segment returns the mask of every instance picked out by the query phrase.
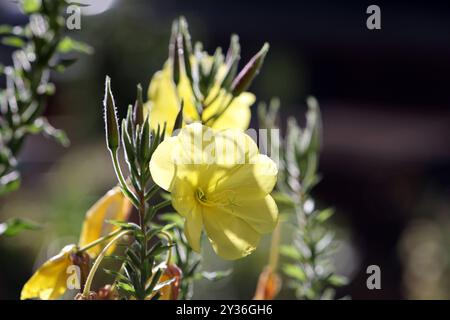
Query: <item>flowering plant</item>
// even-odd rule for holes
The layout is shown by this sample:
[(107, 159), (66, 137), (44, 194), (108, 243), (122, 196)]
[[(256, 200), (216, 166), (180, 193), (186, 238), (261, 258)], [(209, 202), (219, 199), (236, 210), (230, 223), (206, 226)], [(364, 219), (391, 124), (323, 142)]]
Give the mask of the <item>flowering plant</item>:
[[(264, 268), (258, 283), (254, 299), (274, 299), (282, 285), (278, 270), (279, 251), (300, 263), (283, 264), (283, 272), (294, 282), (298, 298), (325, 298), (323, 292), (340, 283), (331, 270), (323, 277), (309, 271), (320, 263), (318, 255), (306, 257), (298, 247), (282, 244), (279, 237), (283, 222), (296, 215), (295, 234), (313, 248), (322, 237), (310, 239), (311, 230), (325, 229), (322, 224), (328, 211), (317, 212), (313, 209), (315, 218), (306, 218), (305, 206), (310, 199), (309, 190), (317, 181), (316, 171), (319, 148), (320, 117), (316, 100), (309, 100), (308, 126), (303, 132), (295, 125), (291, 125), (286, 138), (270, 140), (269, 149), (277, 149), (281, 156), (278, 160), (264, 154), (248, 129), (251, 118), (251, 108), (257, 97), (248, 90), (261, 69), (270, 46), (266, 43), (239, 71), (240, 51), (239, 37), (233, 35), (226, 55), (218, 47), (212, 56), (205, 52), (201, 43), (193, 45), (186, 20), (182, 17), (173, 22), (168, 59), (152, 78), (145, 101), (142, 87), (138, 84), (136, 101), (128, 107), (125, 118), (119, 120), (110, 77), (106, 76), (103, 106), (107, 146), (118, 182), (86, 212), (78, 244), (69, 244), (42, 265), (23, 286), (20, 299), (53, 299), (68, 298), (73, 289), (78, 290), (74, 298), (79, 300), (108, 299), (150, 300), (161, 299), (172, 300), (192, 298), (195, 281), (200, 277), (215, 279), (228, 276), (228, 272), (217, 272), (206, 275), (201, 269), (206, 240), (220, 259), (231, 260), (241, 259), (255, 252), (263, 235), (272, 234), (269, 264)], [(277, 130), (276, 114), (261, 107), (261, 127)], [(102, 270), (113, 279), (99, 286), (93, 280)], [(100, 269), (106, 259), (113, 261), (112, 267)]]

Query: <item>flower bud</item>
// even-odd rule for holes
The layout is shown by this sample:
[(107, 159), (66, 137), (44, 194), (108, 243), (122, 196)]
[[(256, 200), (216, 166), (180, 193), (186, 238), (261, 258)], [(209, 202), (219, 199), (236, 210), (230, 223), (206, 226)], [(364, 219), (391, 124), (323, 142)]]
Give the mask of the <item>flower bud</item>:
[(265, 43), (260, 51), (254, 56), (251, 59), (247, 64), (241, 71), (233, 81), (231, 88), (232, 95), (235, 97), (247, 90), (253, 80), (259, 72), (260, 68), (261, 68), (264, 61), (266, 55), (269, 49), (269, 44)]
[(134, 107), (134, 121), (136, 125), (141, 125), (144, 123), (143, 106), (142, 86), (139, 83), (137, 86), (137, 95)]
[(117, 150), (119, 146), (119, 139), (118, 124), (117, 120), (115, 104), (113, 96), (111, 90), (110, 78), (111, 77), (107, 76), (105, 82), (105, 95), (103, 105), (104, 103), (105, 120), (106, 134), (107, 146), (109, 150), (113, 152)]

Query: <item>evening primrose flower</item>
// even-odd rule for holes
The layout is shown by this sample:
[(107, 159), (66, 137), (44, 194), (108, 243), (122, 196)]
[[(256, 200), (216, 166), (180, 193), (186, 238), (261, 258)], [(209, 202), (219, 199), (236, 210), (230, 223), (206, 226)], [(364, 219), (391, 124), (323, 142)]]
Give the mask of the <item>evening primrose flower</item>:
[[(93, 259), (103, 249), (99, 242), (95, 242), (115, 231), (119, 228), (105, 223), (105, 219), (120, 220), (127, 220), (129, 214), (131, 209), (131, 204), (128, 199), (124, 196), (117, 186), (108, 192), (91, 207), (86, 214), (78, 246), (74, 244), (68, 245), (63, 248), (61, 252), (44, 263), (33, 275), (24, 286), (21, 293), (21, 299), (27, 299), (38, 298), (44, 300), (51, 300), (60, 298), (67, 290), (68, 268), (73, 265), (78, 265), (81, 270), (81, 275), (82, 279), (87, 273), (89, 256)], [(114, 249), (114, 245), (112, 245), (107, 254), (111, 254)]]
[(278, 209), (270, 194), (276, 182), (277, 168), (275, 164), (269, 157), (260, 154), (255, 142), (242, 131), (230, 129), (220, 131), (209, 128), (198, 123), (193, 123), (183, 128), (177, 136), (168, 138), (160, 144), (154, 153), (150, 163), (150, 170), (155, 183), (164, 189), (171, 192), (172, 205), (185, 219), (185, 235), (192, 249), (199, 252), (201, 235), (203, 228), (213, 248), (220, 257), (231, 260), (243, 257), (253, 252), (257, 246), (262, 234), (271, 232), (277, 223)]
[[(158, 71), (153, 77), (149, 86), (148, 95), (149, 100), (144, 107), (149, 119), (151, 128), (156, 131), (158, 124), (162, 127), (165, 122), (167, 126), (165, 131), (170, 135), (172, 132), (181, 102), (183, 100), (183, 118), (186, 124), (196, 121), (204, 122), (219, 111), (232, 98), (231, 94), (221, 91), (219, 83), (221, 78), (225, 71), (225, 65), (223, 64), (213, 85), (204, 100), (208, 105), (200, 117), (194, 104), (194, 96), (188, 78), (184, 72), (181, 72), (178, 86), (173, 83), (171, 65), (167, 62), (161, 71)], [(243, 130), (247, 129), (250, 123), (251, 114), (250, 107), (255, 101), (255, 96), (249, 92), (243, 92), (234, 99), (226, 110), (212, 125), (213, 128), (218, 129), (234, 128)], [(212, 62), (212, 57), (206, 54), (202, 58)], [(193, 58), (192, 63), (199, 63)]]
[[(126, 221), (131, 211), (132, 204), (126, 196), (122, 192), (119, 187), (114, 187), (95, 203), (87, 212), (83, 224), (79, 242), (79, 247), (83, 247), (104, 236), (120, 228), (111, 224), (105, 223), (106, 220), (111, 220)], [(101, 246), (95, 246), (85, 250), (91, 257), (95, 257), (101, 252), (102, 248)], [(111, 246), (107, 253), (110, 254), (114, 251), (115, 246)]]

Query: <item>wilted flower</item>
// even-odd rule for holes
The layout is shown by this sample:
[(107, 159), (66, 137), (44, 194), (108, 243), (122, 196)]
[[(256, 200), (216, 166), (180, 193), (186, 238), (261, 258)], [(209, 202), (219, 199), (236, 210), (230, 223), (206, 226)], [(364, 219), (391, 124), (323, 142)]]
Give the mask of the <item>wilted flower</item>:
[(260, 275), (258, 282), (257, 288), (255, 293), (254, 300), (273, 300), (278, 293), (281, 287), (281, 279), (279, 275), (274, 271), (273, 271), (271, 267), (266, 267)]
[(67, 276), (68, 278), (67, 270), (69, 266), (74, 265), (70, 256), (78, 251), (76, 245), (71, 244), (63, 248), (60, 253), (44, 263), (27, 282), (24, 286), (21, 293), (21, 300), (26, 299), (39, 298), (43, 300), (52, 300), (57, 299), (65, 293), (67, 289)]
[[(84, 220), (79, 242), (79, 247), (83, 247), (104, 236), (118, 229), (120, 227), (104, 222), (107, 220), (111, 220), (126, 221), (130, 215), (132, 205), (128, 198), (124, 196), (119, 187), (114, 187), (95, 203), (87, 212)], [(103, 248), (100, 246), (95, 246), (86, 250), (86, 252), (93, 257), (97, 256)], [(112, 245), (108, 251), (110, 255), (114, 250), (116, 246)]]
[(160, 278), (159, 282), (161, 283), (169, 280), (174, 279), (171, 283), (163, 287), (159, 290), (160, 294), (160, 300), (177, 300), (180, 288), (180, 284), (182, 275), (182, 272), (179, 267), (174, 264), (169, 264), (164, 271)]
[(185, 234), (193, 250), (200, 252), (200, 240), (203, 227), (216, 253), (224, 259), (237, 259), (252, 253), (257, 246), (262, 234), (271, 232), (277, 223), (278, 209), (270, 194), (276, 182), (277, 168), (274, 162), (266, 156), (260, 154), (256, 144), (249, 136), (238, 130), (230, 130), (217, 131), (197, 123), (184, 127), (177, 136), (168, 138), (159, 145), (150, 161), (150, 171), (155, 182), (162, 188), (171, 192), (173, 206), (185, 219)]
[[(44, 263), (25, 284), (22, 290), (21, 299), (39, 298), (43, 300), (59, 299), (67, 290), (68, 268), (73, 265), (77, 265), (80, 269), (82, 278), (87, 274), (89, 267), (89, 256), (94, 257), (103, 249), (100, 244), (89, 246), (102, 237), (118, 229), (118, 227), (105, 223), (105, 219), (120, 220), (126, 220), (130, 212), (131, 204), (128, 199), (124, 196), (118, 187), (115, 187), (94, 204), (87, 212), (83, 225), (79, 243), (79, 247), (73, 244), (64, 247), (60, 253)], [(111, 254), (114, 249), (114, 245), (112, 245), (107, 253)], [(87, 246), (87, 249), (83, 252), (79, 252), (80, 248)], [(85, 279), (77, 279), (81, 281)]]

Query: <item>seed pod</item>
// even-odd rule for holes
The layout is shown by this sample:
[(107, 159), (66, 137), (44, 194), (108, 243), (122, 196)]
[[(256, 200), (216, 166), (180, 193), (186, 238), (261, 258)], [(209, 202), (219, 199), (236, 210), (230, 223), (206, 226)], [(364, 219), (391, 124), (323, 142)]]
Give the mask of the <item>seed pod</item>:
[(137, 95), (134, 107), (134, 121), (136, 125), (138, 125), (136, 124), (142, 125), (144, 121), (143, 110), (143, 104), (142, 87), (139, 83), (137, 86)]

